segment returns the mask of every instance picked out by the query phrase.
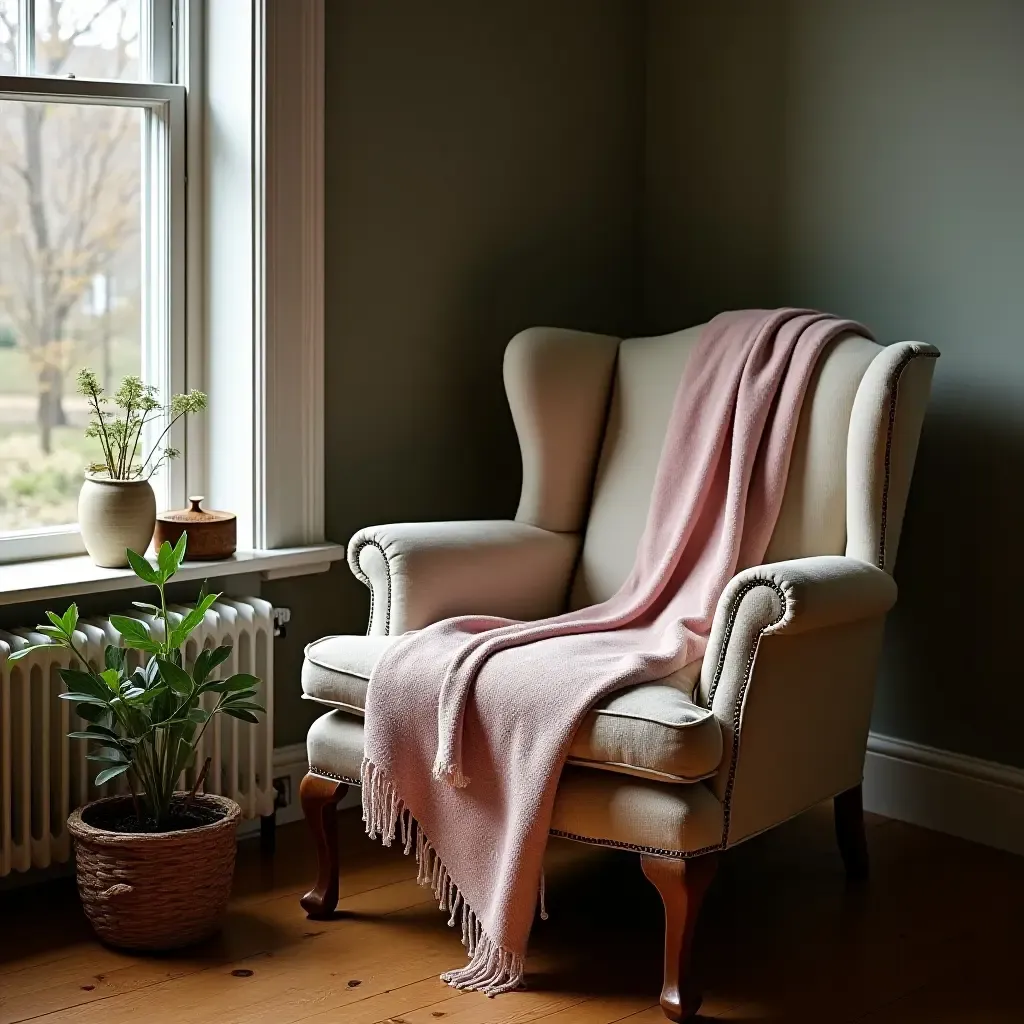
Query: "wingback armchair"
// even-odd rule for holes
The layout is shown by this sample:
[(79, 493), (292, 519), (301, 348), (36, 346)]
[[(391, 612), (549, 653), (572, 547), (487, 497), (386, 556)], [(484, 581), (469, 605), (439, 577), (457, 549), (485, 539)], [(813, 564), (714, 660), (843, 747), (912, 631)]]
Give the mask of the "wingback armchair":
[[(850, 877), (864, 878), (868, 868), (860, 787), (884, 618), (897, 597), (892, 571), (937, 350), (913, 341), (884, 347), (850, 332), (833, 341), (818, 364), (801, 414), (781, 512), (764, 564), (742, 569), (721, 596), (704, 660), (661, 680), (621, 690), (592, 708), (573, 740), (556, 798), (551, 834), (637, 853), (666, 910), (665, 971), (661, 1003), (669, 1019), (686, 1020), (696, 1012), (700, 997), (690, 976), (689, 955), (696, 919), (720, 852), (834, 797), (839, 849)], [(367, 635), (327, 637), (308, 646), (302, 677), (304, 696), (327, 707), (308, 735), (309, 772), (301, 787), (302, 806), (319, 850), (318, 879), (301, 903), (311, 917), (329, 916), (338, 900), (338, 852), (333, 810), (348, 786), (359, 785), (366, 685), (380, 653), (401, 634), (449, 616), (478, 612), (531, 620), (606, 599), (620, 586), (631, 566), (644, 523), (673, 396), (700, 329), (629, 340), (558, 329), (531, 329), (516, 336), (506, 348), (503, 377), (522, 452), (523, 485), (514, 520), (386, 525), (360, 530), (347, 547), (350, 569), (371, 591)]]

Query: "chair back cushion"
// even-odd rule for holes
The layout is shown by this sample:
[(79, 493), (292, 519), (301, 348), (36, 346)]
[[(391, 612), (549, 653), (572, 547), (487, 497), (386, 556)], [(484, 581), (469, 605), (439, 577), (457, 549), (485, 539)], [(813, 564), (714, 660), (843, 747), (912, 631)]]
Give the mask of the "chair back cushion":
[[(570, 608), (577, 608), (611, 597), (631, 569), (646, 519), (657, 466), (674, 397), (687, 360), (701, 331), (700, 326), (658, 337), (626, 339), (620, 344), (607, 420), (597, 468), (583, 547), (570, 595)], [(783, 505), (764, 561), (825, 554), (843, 554), (846, 549), (847, 444), (852, 410), (860, 381), (882, 346), (849, 332), (832, 341), (817, 365), (801, 412)]]

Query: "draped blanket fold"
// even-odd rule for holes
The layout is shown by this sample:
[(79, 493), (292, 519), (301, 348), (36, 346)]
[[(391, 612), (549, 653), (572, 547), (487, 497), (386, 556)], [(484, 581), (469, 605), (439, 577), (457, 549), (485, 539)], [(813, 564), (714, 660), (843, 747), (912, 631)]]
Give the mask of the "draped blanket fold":
[(737, 311), (716, 316), (704, 329), (689, 358), (676, 394), (658, 466), (646, 525), (630, 574), (618, 592), (602, 603), (531, 623), (474, 614), (446, 620), (399, 639), (376, 664), (367, 689), (362, 797), (367, 833), (388, 845), (396, 838), (417, 855), (420, 882), (431, 886), (452, 926), (459, 925), (470, 963), (441, 977), (453, 986), (497, 994), (521, 985), (524, 957), (542, 875), (542, 862), (560, 773), (573, 736), (588, 710), (600, 699), (625, 686), (661, 678), (704, 656), (717, 602), (730, 578), (741, 569), (762, 562), (779, 514), (801, 406), (818, 357), (830, 341), (848, 330), (870, 337), (862, 326), (810, 310)]

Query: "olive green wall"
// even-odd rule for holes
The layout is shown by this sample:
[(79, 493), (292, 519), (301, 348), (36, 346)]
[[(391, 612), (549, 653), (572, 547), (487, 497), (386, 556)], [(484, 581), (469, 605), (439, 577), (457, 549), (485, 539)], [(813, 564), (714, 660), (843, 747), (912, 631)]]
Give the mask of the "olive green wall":
[(901, 596), (890, 620), (873, 727), (884, 734), (1023, 767), (1024, 686), (1017, 651), (1017, 567), (1023, 560), (1019, 479), (1024, 449), (1024, 2), (1003, 0), (733, 0), (728, 4), (652, 0), (648, 7), (644, 327), (668, 330), (727, 307), (790, 304), (828, 309), (870, 324), (882, 340), (920, 338), (941, 348), (896, 571)]
[[(643, 5), (631, 0), (332, 0), (327, 4), (326, 251), (327, 536), (342, 543), (361, 526), (390, 521), (512, 516), (520, 481), (518, 451), (501, 384), (501, 356), (507, 340), (522, 327), (545, 323), (616, 332), (627, 330), (639, 297), (638, 238), (643, 119)], [(265, 587), (270, 600), (293, 608), (293, 623), (276, 652), (276, 743), (300, 742), (315, 712), (298, 698), (302, 645), (325, 632), (362, 632), (367, 619), (367, 593), (342, 566), (325, 577), (307, 577)]]
[[(1024, 283), (1024, 4), (1011, 0), (735, 0), (727, 4), (681, 0), (374, 0), (333, 0), (328, 6), (327, 209), (327, 485), (329, 536), (343, 543), (359, 526), (384, 521), (509, 515), (519, 487), (518, 455), (500, 384), (501, 349), (516, 329), (539, 322), (625, 332), (671, 330), (729, 307), (788, 304), (822, 307), (866, 321), (883, 340), (922, 337), (942, 349), (896, 572), (902, 593), (890, 623), (873, 727), (888, 735), (1024, 766), (1018, 735), (1024, 700), (1015, 654), (1013, 571), (1021, 556), (1016, 479), (1024, 451), (1024, 351), (1020, 312)], [(278, 658), (278, 744), (300, 741), (312, 714), (297, 698), (302, 643), (320, 634), (363, 629), (367, 594), (342, 568), (331, 574), (267, 587), (273, 601), (293, 607), (296, 620)]]

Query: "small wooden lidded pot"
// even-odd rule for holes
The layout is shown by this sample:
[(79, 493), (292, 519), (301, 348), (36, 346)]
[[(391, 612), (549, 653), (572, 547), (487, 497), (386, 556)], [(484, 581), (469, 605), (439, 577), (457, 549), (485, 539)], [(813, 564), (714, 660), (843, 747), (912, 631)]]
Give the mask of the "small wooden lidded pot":
[(233, 555), (236, 549), (237, 523), (235, 514), (201, 508), (202, 496), (189, 496), (190, 509), (165, 512), (157, 516), (154, 537), (154, 546), (157, 550), (165, 540), (174, 546), (185, 531), (188, 535), (186, 561), (224, 559)]

